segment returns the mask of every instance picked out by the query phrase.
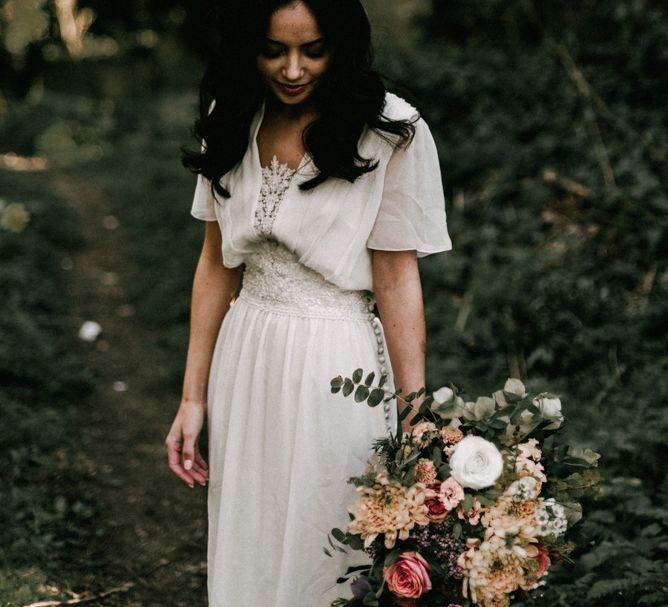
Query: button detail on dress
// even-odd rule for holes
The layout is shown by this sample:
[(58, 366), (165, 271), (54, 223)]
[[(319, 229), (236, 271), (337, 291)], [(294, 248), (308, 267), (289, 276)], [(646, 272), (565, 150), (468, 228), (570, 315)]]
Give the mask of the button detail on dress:
[[(371, 322), (378, 346), (377, 350), (379, 366), (379, 370), (382, 376), (388, 373), (385, 364), (386, 360), (384, 343), (379, 319), (374, 314), (375, 300), (373, 295), (366, 295), (365, 299), (369, 312), (368, 318)], [(390, 420), (390, 413), (391, 407), (390, 402), (383, 401), (384, 415), (388, 435), (392, 433), (392, 428)]]

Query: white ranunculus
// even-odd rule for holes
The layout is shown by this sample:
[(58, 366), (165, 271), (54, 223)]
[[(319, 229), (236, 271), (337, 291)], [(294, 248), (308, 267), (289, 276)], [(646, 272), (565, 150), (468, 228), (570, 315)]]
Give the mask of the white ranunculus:
[(534, 398), (532, 402), (539, 409), (542, 416), (545, 420), (551, 420), (553, 423), (546, 427), (546, 429), (556, 429), (560, 427), (564, 419), (561, 408), (562, 407), (560, 399), (546, 394), (541, 394)]
[(433, 392), (432, 396), (435, 402), (442, 404), (446, 403), (452, 400), (454, 396), (454, 393), (452, 389), (446, 386), (444, 386)]
[(520, 400), (526, 396), (526, 389), (522, 381), (518, 379), (514, 378), (508, 378), (504, 385), (503, 391), (504, 395), (509, 401), (514, 402)]
[(477, 436), (466, 436), (456, 445), (449, 461), (452, 476), (463, 486), (474, 489), (482, 489), (493, 485), (502, 473), (503, 469), (503, 458), (501, 452), (493, 443)]

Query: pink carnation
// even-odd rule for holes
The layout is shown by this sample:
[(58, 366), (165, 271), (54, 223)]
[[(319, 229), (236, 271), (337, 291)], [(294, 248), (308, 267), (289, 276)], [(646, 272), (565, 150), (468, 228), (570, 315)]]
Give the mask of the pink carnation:
[(442, 483), (440, 489), (439, 496), (448, 511), (452, 510), (458, 506), (465, 496), (463, 487), (451, 476)]
[(390, 566), (384, 568), (384, 577), (388, 585), (389, 590), (397, 597), (409, 599), (415, 599), (420, 597), (424, 593), (432, 589), (432, 585), (429, 576), (431, 572), (431, 567), (421, 555), (413, 551), (402, 553)]
[(481, 514), (482, 510), (482, 506), (478, 499), (474, 499), (471, 508), (468, 512), (464, 512), (463, 508), (461, 506), (458, 506), (457, 511), (458, 518), (465, 521), (471, 525), (477, 525), (480, 519)]

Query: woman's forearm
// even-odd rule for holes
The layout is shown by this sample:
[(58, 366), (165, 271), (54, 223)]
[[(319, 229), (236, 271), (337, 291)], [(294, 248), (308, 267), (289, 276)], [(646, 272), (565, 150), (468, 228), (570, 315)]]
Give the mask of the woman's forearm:
[[(373, 278), (374, 292), (385, 335), (396, 388), (402, 388), (402, 397), (425, 386), (426, 329), (421, 284), (415, 251), (373, 251)], [(403, 424), (406, 429), (413, 414), (409, 414)], [(413, 402), (415, 408), (424, 397)], [(403, 410), (405, 403), (400, 403), (398, 410)]]
[(203, 251), (198, 263), (193, 282), (189, 342), (183, 386), (182, 402), (206, 402), (209, 371), (219, 329), (224, 317), (231, 305), (239, 283), (242, 271), (241, 267), (229, 269), (222, 266), (222, 260)]

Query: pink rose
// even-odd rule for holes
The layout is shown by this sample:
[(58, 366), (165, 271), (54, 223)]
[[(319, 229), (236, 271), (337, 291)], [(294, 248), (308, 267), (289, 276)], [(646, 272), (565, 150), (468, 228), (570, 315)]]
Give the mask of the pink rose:
[(442, 483), (440, 489), (439, 496), (448, 511), (452, 510), (457, 507), (459, 503), (463, 500), (465, 496), (463, 487), (451, 476)]
[(384, 577), (388, 585), (389, 590), (398, 597), (408, 599), (415, 599), (420, 597), (424, 593), (432, 589), (432, 585), (429, 576), (431, 568), (424, 558), (419, 553), (412, 551), (401, 553), (394, 562), (388, 567), (384, 568)]

